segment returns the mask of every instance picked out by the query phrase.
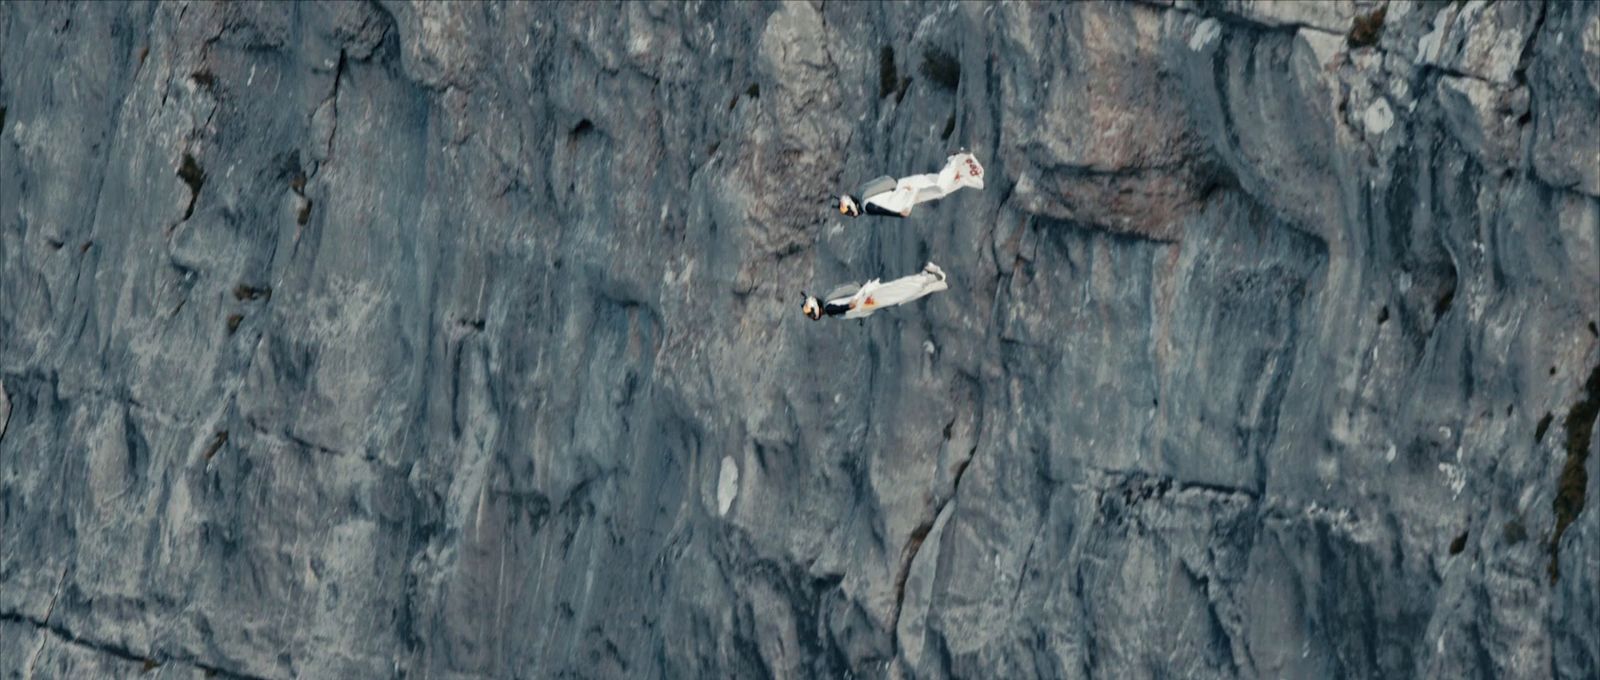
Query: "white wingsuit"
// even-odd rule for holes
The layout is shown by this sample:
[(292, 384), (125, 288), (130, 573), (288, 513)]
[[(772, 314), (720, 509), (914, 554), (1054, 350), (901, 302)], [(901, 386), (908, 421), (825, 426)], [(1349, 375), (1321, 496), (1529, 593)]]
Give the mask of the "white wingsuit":
[(883, 308), (907, 303), (933, 293), (947, 290), (947, 279), (943, 270), (929, 261), (921, 272), (882, 284), (879, 279), (873, 279), (860, 286), (848, 285), (837, 288), (828, 295), (825, 303), (812, 296), (806, 296), (803, 312), (815, 321), (823, 316), (840, 316), (846, 319), (864, 318)]
[(914, 205), (940, 199), (961, 188), (966, 187), (982, 190), (984, 186), (982, 167), (971, 153), (961, 152), (948, 157), (945, 167), (938, 173), (913, 175), (896, 180), (888, 176), (879, 177), (863, 186), (859, 197), (844, 195), (839, 198), (839, 210), (843, 214), (854, 218), (863, 213), (896, 217), (908, 217)]

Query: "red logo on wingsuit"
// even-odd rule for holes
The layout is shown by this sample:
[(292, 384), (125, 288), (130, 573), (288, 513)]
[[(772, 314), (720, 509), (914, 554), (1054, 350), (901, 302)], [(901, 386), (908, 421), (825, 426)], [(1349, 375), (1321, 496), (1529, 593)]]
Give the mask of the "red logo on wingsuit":
[(982, 172), (976, 165), (973, 159), (968, 158), (967, 163), (971, 176), (976, 177), (981, 176)]

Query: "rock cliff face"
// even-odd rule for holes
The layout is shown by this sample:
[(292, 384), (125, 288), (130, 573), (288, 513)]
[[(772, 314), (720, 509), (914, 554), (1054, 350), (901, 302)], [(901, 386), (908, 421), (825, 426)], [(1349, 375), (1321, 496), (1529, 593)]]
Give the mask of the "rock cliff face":
[[(8, 677), (1283, 677), (1596, 678), (1600, 665), (1600, 167), (1600, 3), (1233, 2), (1116, 4), (579, 3), (569, 4), (0, 4), (0, 671)], [(904, 220), (842, 220), (828, 198), (881, 172), (930, 172), (956, 147), (971, 148), (988, 167), (987, 190), (961, 192)], [(930, 258), (950, 273), (951, 290), (861, 322), (812, 322), (799, 314), (800, 290), (914, 272)]]

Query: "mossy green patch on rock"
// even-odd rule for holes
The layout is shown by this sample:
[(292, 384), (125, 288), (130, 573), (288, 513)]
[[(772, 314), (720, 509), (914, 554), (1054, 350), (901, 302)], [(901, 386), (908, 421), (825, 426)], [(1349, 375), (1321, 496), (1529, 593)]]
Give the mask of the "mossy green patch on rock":
[(1597, 415), (1600, 411), (1600, 365), (1596, 365), (1586, 379), (1580, 400), (1572, 407), (1563, 423), (1567, 433), (1565, 445), (1567, 456), (1558, 483), (1553, 508), (1556, 520), (1556, 527), (1550, 543), (1551, 557), (1548, 570), (1552, 584), (1559, 579), (1559, 543), (1566, 530), (1584, 508), (1588, 477), (1586, 465)]

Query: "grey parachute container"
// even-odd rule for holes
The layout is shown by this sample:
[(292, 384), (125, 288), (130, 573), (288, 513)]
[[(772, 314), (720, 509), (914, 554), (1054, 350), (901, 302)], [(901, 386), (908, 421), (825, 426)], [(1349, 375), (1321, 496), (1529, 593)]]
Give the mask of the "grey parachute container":
[(864, 201), (870, 197), (891, 191), (895, 189), (897, 185), (897, 180), (890, 176), (885, 175), (872, 180), (868, 182), (863, 186), (858, 195), (860, 199)]
[(831, 301), (852, 296), (856, 294), (860, 289), (860, 285), (852, 283), (842, 285), (837, 287), (828, 293), (823, 301)]

